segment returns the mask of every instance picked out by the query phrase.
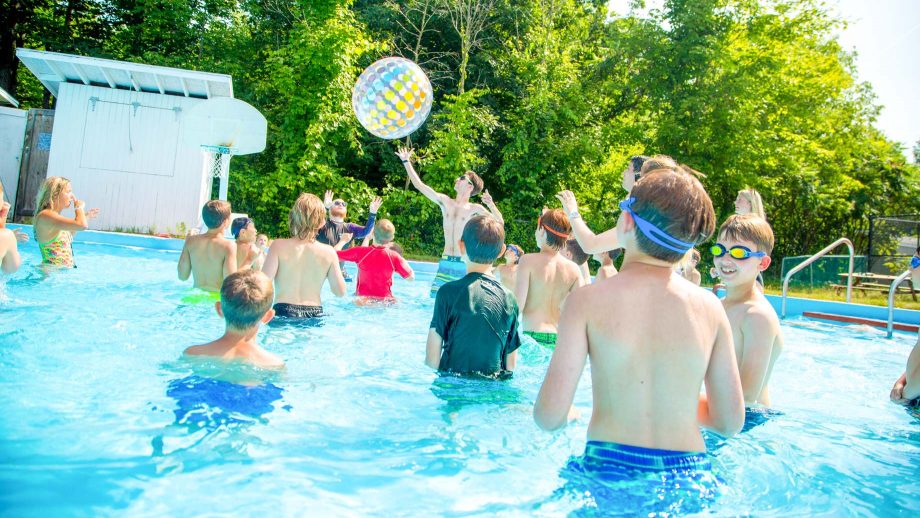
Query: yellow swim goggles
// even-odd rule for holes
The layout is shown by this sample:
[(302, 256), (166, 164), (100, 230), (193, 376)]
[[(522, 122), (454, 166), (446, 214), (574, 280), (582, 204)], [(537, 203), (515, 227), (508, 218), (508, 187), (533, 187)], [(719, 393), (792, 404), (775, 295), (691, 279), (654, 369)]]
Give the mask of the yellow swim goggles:
[(714, 257), (721, 257), (728, 253), (732, 258), (740, 260), (745, 260), (751, 257), (755, 257), (760, 258), (766, 256), (766, 252), (752, 252), (749, 248), (742, 246), (735, 246), (729, 249), (720, 243), (717, 243), (711, 247), (710, 251)]

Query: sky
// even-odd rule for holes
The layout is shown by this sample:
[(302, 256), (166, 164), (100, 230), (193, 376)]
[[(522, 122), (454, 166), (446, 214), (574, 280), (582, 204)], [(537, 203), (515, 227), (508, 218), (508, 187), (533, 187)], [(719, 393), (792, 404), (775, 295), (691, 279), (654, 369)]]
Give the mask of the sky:
[[(847, 21), (847, 27), (839, 31), (838, 38), (844, 50), (856, 52), (857, 80), (870, 83), (877, 97), (876, 103), (883, 107), (876, 125), (888, 138), (902, 144), (906, 157), (911, 158), (911, 149), (920, 139), (920, 58), (917, 54), (920, 49), (920, 0), (827, 0), (827, 5), (836, 16)], [(610, 0), (608, 4), (615, 13), (625, 13), (629, 11), (629, 0)], [(663, 0), (646, 0), (647, 8), (661, 7)]]

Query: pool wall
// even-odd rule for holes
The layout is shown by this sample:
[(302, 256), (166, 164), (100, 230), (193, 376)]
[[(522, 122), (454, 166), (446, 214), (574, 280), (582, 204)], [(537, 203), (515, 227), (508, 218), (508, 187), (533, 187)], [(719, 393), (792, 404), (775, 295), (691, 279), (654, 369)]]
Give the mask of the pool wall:
[[(854, 317), (887, 321), (888, 316), (886, 307), (802, 298), (787, 297), (787, 317), (800, 316), (804, 311), (836, 314)], [(77, 233), (75, 237), (76, 242), (144, 248), (148, 249), (181, 251), (184, 241), (180, 239), (113, 232), (105, 232), (88, 230)], [(894, 321), (902, 323), (920, 325), (920, 311), (894, 308)], [(412, 268), (418, 273), (437, 273), (437, 264), (432, 262), (410, 261)], [(779, 315), (781, 309), (781, 295), (766, 295)], [(7, 224), (8, 228), (19, 228), (34, 238), (31, 225)]]

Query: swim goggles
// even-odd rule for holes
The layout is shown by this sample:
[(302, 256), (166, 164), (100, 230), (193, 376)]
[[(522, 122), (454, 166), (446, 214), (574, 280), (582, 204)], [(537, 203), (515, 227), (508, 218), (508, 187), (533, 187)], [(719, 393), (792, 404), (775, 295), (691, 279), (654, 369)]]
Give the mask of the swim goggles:
[(914, 255), (911, 259), (911, 269), (915, 269), (919, 267), (920, 267), (920, 257)]
[(742, 246), (735, 246), (729, 249), (719, 243), (714, 244), (710, 250), (714, 257), (721, 257), (728, 253), (732, 258), (740, 260), (745, 260), (751, 257), (761, 258), (767, 255), (765, 252), (752, 252), (749, 248)]
[(634, 196), (619, 202), (620, 209), (631, 214), (637, 226), (641, 233), (654, 243), (669, 250), (683, 254), (690, 250), (696, 244), (682, 241), (671, 236), (640, 216), (631, 208), (632, 204), (637, 200)]
[(472, 188), (474, 185), (473, 183), (469, 176), (465, 174), (464, 175), (460, 175), (457, 179), (458, 180), (465, 180)]
[(343, 200), (341, 199), (337, 199), (332, 202), (333, 207), (334, 206), (336, 206), (347, 207), (347, 203)]

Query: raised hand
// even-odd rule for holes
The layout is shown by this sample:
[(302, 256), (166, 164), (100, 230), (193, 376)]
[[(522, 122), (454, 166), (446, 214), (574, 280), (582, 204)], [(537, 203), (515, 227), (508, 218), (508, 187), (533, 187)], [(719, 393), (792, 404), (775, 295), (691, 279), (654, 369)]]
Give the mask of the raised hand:
[(91, 219), (97, 217), (100, 211), (100, 209), (96, 208), (92, 208), (94, 209), (90, 209), (86, 214), (86, 219)]
[(412, 159), (411, 158), (413, 153), (412, 149), (406, 146), (400, 146), (396, 152), (396, 154), (400, 159), (401, 161), (406, 162)]
[(326, 192), (325, 190), (324, 201), (324, 205), (326, 209), (328, 209), (332, 206), (333, 198), (333, 191), (331, 190), (327, 190)]
[(378, 196), (374, 198), (370, 204), (369, 211), (370, 213), (375, 214), (377, 213), (379, 209), (382, 204), (382, 198)]
[(483, 193), (481, 197), (482, 202), (486, 204), (487, 205), (494, 205), (494, 203), (493, 199), (487, 189), (483, 192)]
[(18, 243), (23, 243), (28, 242), (30, 238), (28, 234), (18, 229), (14, 229), (13, 232), (15, 236)]
[(578, 212), (578, 205), (573, 192), (569, 190), (564, 190), (556, 195), (556, 198), (559, 199), (563, 206), (563, 208), (567, 215), (570, 215)]
[(340, 237), (338, 242), (337, 245), (342, 246), (346, 244), (351, 241), (353, 237), (353, 233), (343, 233)]

